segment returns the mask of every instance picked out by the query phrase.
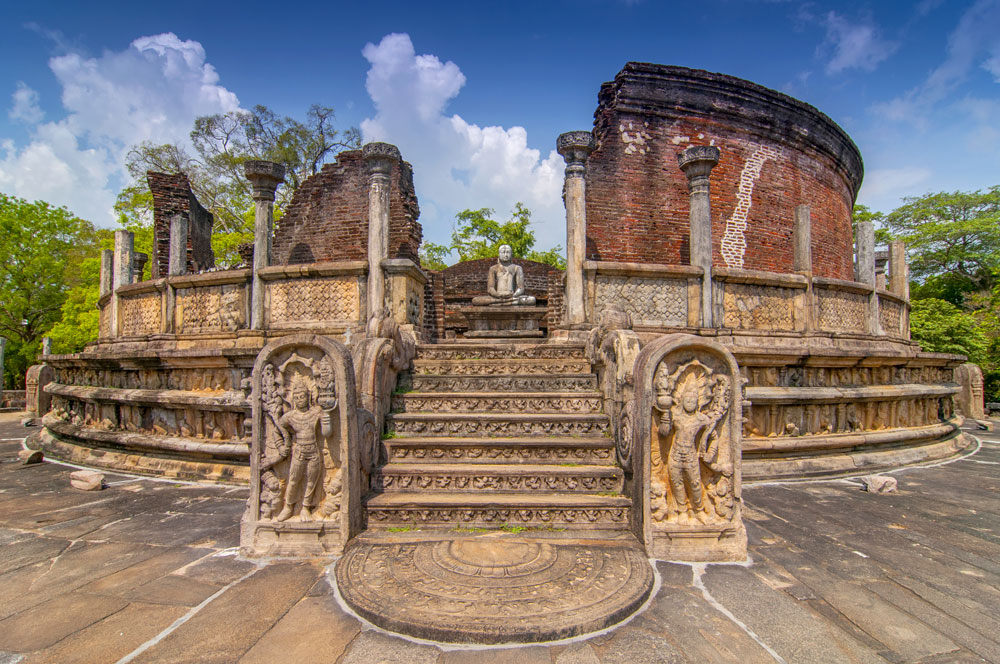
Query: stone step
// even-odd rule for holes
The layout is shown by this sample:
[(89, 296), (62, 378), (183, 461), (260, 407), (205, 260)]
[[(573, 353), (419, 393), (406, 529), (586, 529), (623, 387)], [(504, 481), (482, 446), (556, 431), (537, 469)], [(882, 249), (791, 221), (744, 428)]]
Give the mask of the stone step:
[(418, 359), (414, 359), (412, 373), (416, 375), (483, 376), (497, 376), (556, 375), (591, 373), (591, 364), (585, 359), (539, 359), (511, 358), (489, 359), (443, 360)]
[(583, 393), (505, 393), (501, 392), (481, 393), (472, 392), (442, 393), (410, 392), (392, 395), (392, 413), (437, 413), (449, 415), (463, 413), (486, 414), (541, 413), (594, 414), (602, 412), (603, 399), (599, 392)]
[(374, 493), (367, 499), (368, 527), (372, 529), (399, 528), (499, 528), (507, 526), (547, 529), (588, 529), (623, 530), (628, 529), (630, 501), (627, 497), (584, 494), (516, 493), (495, 491), (472, 494), (453, 492), (407, 492)]
[(452, 463), (459, 462), (467, 464), (535, 464), (556, 465), (564, 463), (610, 466), (615, 464), (614, 443), (610, 438), (602, 436), (574, 437), (499, 438), (455, 437), (449, 438), (415, 436), (390, 438), (383, 441), (388, 451), (390, 463), (425, 464)]
[(480, 413), (450, 413), (445, 417), (438, 413), (388, 413), (387, 418), (387, 430), (392, 434), (403, 436), (455, 436), (459, 437), (482, 436), (491, 437), (544, 436), (609, 436), (609, 422), (607, 416), (602, 414), (554, 414)]
[(593, 466), (570, 463), (563, 465), (539, 464), (466, 464), (445, 463), (435, 464), (407, 463), (390, 463), (377, 470), (372, 480), (372, 490), (390, 492), (426, 490), (430, 491), (471, 492), (485, 491), (528, 492), (546, 491), (568, 493), (621, 493), (623, 486), (623, 475), (619, 468), (611, 466)]
[(458, 361), (498, 359), (584, 359), (584, 348), (583, 344), (557, 343), (533, 343), (495, 341), (497, 342), (423, 344), (417, 346), (416, 355), (418, 360)]
[(444, 375), (414, 375), (407, 373), (400, 376), (398, 386), (401, 391), (412, 390), (423, 392), (541, 392), (592, 392), (598, 389), (597, 377), (594, 373), (502, 375), (472, 375), (466, 376)]

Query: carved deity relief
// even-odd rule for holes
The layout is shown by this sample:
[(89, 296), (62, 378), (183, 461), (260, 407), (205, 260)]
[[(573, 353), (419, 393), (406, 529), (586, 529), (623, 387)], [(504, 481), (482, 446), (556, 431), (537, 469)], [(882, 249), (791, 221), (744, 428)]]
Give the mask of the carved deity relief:
[(261, 406), (264, 416), (264, 433), (260, 459), (260, 519), (281, 522), (289, 520), (308, 521), (334, 519), (339, 515), (342, 481), (342, 466), (340, 456), (340, 443), (335, 425), (338, 401), (335, 389), (334, 372), (329, 358), (318, 349), (294, 349), (263, 365), (261, 373), (260, 394)]
[(733, 464), (720, 427), (731, 405), (732, 379), (693, 359), (672, 370), (666, 362), (661, 362), (654, 376), (654, 439), (651, 458), (651, 514), (655, 522), (668, 521), (683, 524), (702, 524), (729, 520), (733, 512)]

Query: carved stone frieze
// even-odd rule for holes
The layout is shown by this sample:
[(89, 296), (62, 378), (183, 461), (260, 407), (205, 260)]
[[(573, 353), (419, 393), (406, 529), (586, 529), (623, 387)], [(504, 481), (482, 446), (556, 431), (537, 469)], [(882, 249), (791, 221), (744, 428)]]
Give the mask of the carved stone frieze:
[(237, 367), (220, 368), (216, 367), (206, 367), (190, 368), (172, 367), (129, 369), (109, 369), (75, 366), (57, 368), (57, 380), (60, 384), (121, 389), (170, 390), (192, 391), (201, 393), (210, 392), (238, 391), (243, 380), (249, 378), (249, 368)]
[(582, 358), (583, 348), (577, 345), (567, 344), (504, 344), (497, 344), (489, 346), (472, 345), (466, 348), (451, 346), (436, 347), (432, 346), (422, 346), (419, 350), (420, 362), (432, 360), (449, 361), (523, 359), (542, 360), (578, 360)]
[(571, 446), (562, 442), (549, 445), (530, 445), (518, 444), (514, 445), (450, 444), (446, 446), (437, 446), (433, 445), (412, 447), (401, 444), (401, 439), (387, 441), (390, 461), (490, 463), (514, 460), (520, 463), (529, 462), (566, 462), (584, 464), (606, 465), (614, 459), (610, 445), (601, 447), (593, 446)]
[(894, 337), (899, 337), (903, 336), (901, 331), (903, 311), (903, 304), (886, 298), (879, 298), (879, 320), (884, 334)]
[(506, 397), (486, 394), (458, 396), (445, 394), (411, 394), (394, 395), (392, 402), (394, 412), (471, 412), (494, 413), (600, 413), (602, 406), (602, 398), (598, 396), (571, 396), (549, 395)]
[(441, 419), (433, 417), (422, 417), (408, 418), (394, 414), (389, 420), (389, 431), (401, 435), (413, 435), (432, 436), (441, 435), (464, 436), (547, 436), (551, 435), (568, 436), (607, 435), (609, 430), (607, 419), (582, 416), (569, 420), (536, 419), (526, 420), (484, 419)]
[(161, 300), (159, 292), (149, 292), (120, 298), (121, 334), (125, 336), (144, 336), (159, 333), (161, 324)]
[(859, 366), (837, 367), (805, 366), (745, 366), (741, 368), (748, 381), (748, 387), (856, 387), (886, 385), (931, 385), (954, 382), (954, 369), (937, 366)]
[(571, 373), (587, 373), (591, 369), (588, 362), (581, 360), (533, 360), (515, 361), (467, 360), (460, 362), (436, 362), (432, 364), (421, 362), (414, 364), (413, 373), (421, 375), (435, 375), (448, 374), (458, 376), (483, 376), (540, 375), (538, 374), (551, 375)]
[(639, 352), (634, 372), (635, 398), (632, 408), (633, 447), (642, 460), (633, 464), (638, 477), (632, 490), (634, 503), (643, 504), (642, 529), (647, 549), (654, 557), (700, 561), (745, 559), (746, 535), (741, 516), (741, 471), (740, 464), (743, 381), (733, 355), (718, 343), (688, 335), (670, 335), (653, 340)]
[(595, 311), (599, 312), (614, 306), (618, 306), (630, 314), (635, 325), (663, 326), (686, 326), (688, 319), (688, 304), (687, 281), (663, 278), (614, 276), (599, 276), (596, 284)]
[(401, 387), (423, 392), (471, 392), (475, 391), (498, 392), (585, 392), (597, 390), (596, 378), (592, 375), (567, 375), (535, 376), (530, 375), (464, 376), (446, 376), (412, 375), (400, 379)]
[(625, 507), (566, 508), (553, 506), (538, 508), (501, 508), (475, 506), (444, 508), (422, 507), (385, 507), (369, 505), (369, 527), (401, 525), (434, 526), (448, 525), (469, 527), (507, 524), (512, 525), (566, 527), (570, 525), (597, 528), (610, 528), (627, 525), (629, 510)]
[(357, 279), (352, 277), (326, 277), (324, 278), (310, 278), (271, 282), (268, 287), (270, 310), (270, 319), (273, 325), (287, 327), (299, 323), (316, 323), (336, 321), (352, 321), (358, 319), (360, 312), (359, 292)]
[(818, 325), (820, 329), (829, 331), (862, 333), (866, 332), (866, 320), (868, 305), (868, 296), (864, 294), (822, 289), (815, 289), (815, 294)]
[(620, 473), (609, 472), (595, 473), (537, 472), (487, 472), (436, 472), (432, 464), (426, 464), (421, 472), (391, 470), (385, 469), (377, 473), (373, 479), (372, 489), (378, 491), (411, 491), (415, 490), (473, 492), (486, 490), (510, 492), (575, 492), (579, 493), (620, 492), (622, 487)]
[(246, 555), (304, 555), (339, 552), (350, 536), (361, 529), (359, 466), (360, 462), (360, 442), (353, 365), (346, 348), (327, 337), (296, 335), (271, 342), (260, 352), (253, 373), (253, 441), (251, 453), (251, 496), (243, 522), (240, 547)]
[(240, 285), (221, 285), (195, 288), (178, 289), (176, 296), (176, 332), (181, 333), (191, 333), (221, 331), (233, 331), (246, 327), (246, 289)]
[(724, 326), (728, 328), (751, 330), (790, 330), (794, 328), (794, 298), (797, 292), (792, 289), (750, 284), (732, 283), (725, 283), (723, 298), (724, 316)]

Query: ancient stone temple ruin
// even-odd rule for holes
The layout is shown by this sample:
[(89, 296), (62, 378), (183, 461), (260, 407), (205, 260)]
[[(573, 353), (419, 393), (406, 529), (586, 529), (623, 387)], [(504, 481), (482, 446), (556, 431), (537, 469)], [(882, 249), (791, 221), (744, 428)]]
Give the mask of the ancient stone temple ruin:
[[(953, 411), (959, 356), (925, 353), (909, 339), (907, 267), (903, 244), (894, 241), (878, 270), (872, 225), (860, 223), (852, 240), (851, 211), (863, 174), (860, 152), (841, 128), (813, 107), (745, 80), (679, 67), (630, 63), (599, 91), (594, 128), (560, 135), (555, 143), (565, 159), (566, 271), (508, 256), (429, 271), (417, 263), (422, 234), (411, 168), (394, 146), (377, 142), (343, 154), (300, 187), (276, 228), (271, 213), (284, 168), (266, 161), (245, 164), (256, 205), (255, 241), (239, 269), (216, 269), (208, 246), (212, 221), (179, 175), (148, 174), (156, 206), (152, 279), (142, 280), (130, 232), (117, 231), (115, 250), (102, 256), (100, 338), (77, 355), (47, 356), (33, 383), (52, 401), (35, 443), (55, 457), (91, 466), (183, 479), (250, 484), (250, 500), (241, 526), (243, 555), (340, 555), (335, 580), (347, 604), (377, 625), (423, 637), (488, 643), (558, 638), (608, 626), (636, 611), (652, 590), (649, 557), (691, 561), (742, 561), (747, 553), (741, 498), (742, 482), (864, 473), (956, 456), (968, 446)], [(497, 548), (474, 536), (481, 528), (516, 533)]]

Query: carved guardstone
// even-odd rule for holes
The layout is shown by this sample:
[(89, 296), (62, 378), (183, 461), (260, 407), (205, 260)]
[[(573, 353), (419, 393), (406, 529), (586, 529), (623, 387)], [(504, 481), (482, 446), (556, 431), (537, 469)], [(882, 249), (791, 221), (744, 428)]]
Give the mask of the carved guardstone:
[(26, 410), (31, 416), (40, 417), (49, 411), (51, 403), (51, 396), (43, 388), (55, 380), (55, 373), (54, 368), (46, 364), (32, 365), (27, 371), (25, 380), (26, 386)]
[(270, 343), (259, 353), (252, 374), (253, 441), (251, 451), (251, 494), (242, 524), (241, 551), (246, 556), (300, 556), (340, 554), (347, 541), (363, 528), (360, 499), (358, 412), (353, 364), (348, 350), (337, 341), (314, 335), (292, 335)]
[(655, 339), (640, 351), (634, 370), (635, 397), (632, 404), (634, 475), (632, 485), (633, 505), (643, 507), (633, 511), (633, 527), (642, 534), (649, 556), (660, 559), (693, 561), (738, 561), (746, 559), (746, 533), (741, 516), (741, 486), (742, 380), (734, 356), (720, 344), (690, 335), (670, 335)]
[(979, 366), (973, 363), (964, 363), (955, 370), (956, 380), (960, 386), (960, 390), (955, 399), (958, 409), (963, 416), (975, 420), (985, 420), (984, 393), (984, 381), (982, 372)]

